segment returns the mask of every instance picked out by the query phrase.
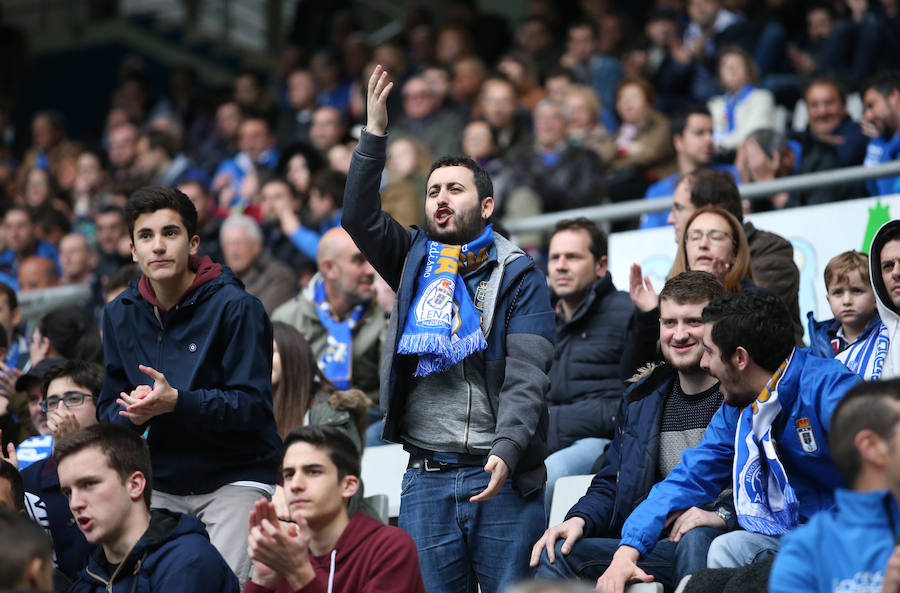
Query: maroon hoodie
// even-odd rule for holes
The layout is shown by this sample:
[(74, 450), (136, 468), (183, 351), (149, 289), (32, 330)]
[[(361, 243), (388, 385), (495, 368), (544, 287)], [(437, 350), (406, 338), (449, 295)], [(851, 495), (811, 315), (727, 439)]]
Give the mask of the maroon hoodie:
[[(187, 299), (198, 287), (219, 276), (222, 272), (222, 268), (221, 264), (216, 263), (208, 256), (199, 257), (191, 254), (189, 257), (188, 266), (190, 270), (196, 273), (195, 279), (176, 304), (176, 306), (183, 304)], [(152, 305), (162, 310), (163, 308), (158, 301), (153, 288), (147, 276), (142, 274), (138, 283), (138, 289), (141, 295)]]
[[(283, 578), (279, 583), (275, 593), (426, 593), (420, 573), (416, 548), (412, 538), (400, 528), (385, 525), (361, 512), (357, 512), (351, 518), (332, 551), (323, 556), (308, 556), (317, 577), (305, 587), (295, 592)], [(243, 593), (268, 593), (272, 591), (247, 580)], [(329, 578), (333, 567), (332, 589), (329, 589)]]

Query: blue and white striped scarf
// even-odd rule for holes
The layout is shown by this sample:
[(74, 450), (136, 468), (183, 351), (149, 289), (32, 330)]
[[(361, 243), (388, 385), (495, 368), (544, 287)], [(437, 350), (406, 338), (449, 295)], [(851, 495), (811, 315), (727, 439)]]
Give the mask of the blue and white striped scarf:
[(799, 503), (795, 492), (776, 453), (771, 426), (782, 409), (777, 390), (779, 380), (783, 377), (791, 361), (791, 356), (779, 368), (754, 402), (743, 410), (739, 416), (735, 438), (735, 454), (733, 471), (734, 499), (738, 523), (748, 532), (773, 536), (782, 535), (799, 525)]
[(336, 318), (328, 302), (323, 278), (319, 278), (314, 288), (314, 302), (318, 317), (323, 326), (328, 331), (326, 346), (318, 362), (320, 368), (327, 379), (336, 387), (341, 390), (351, 389), (352, 373), (352, 348), (353, 332), (359, 324), (366, 316), (374, 300), (367, 301), (356, 305), (350, 312), (346, 319), (342, 320)]
[(428, 240), (426, 263), (416, 283), (416, 293), (404, 324), (403, 331), (397, 347), (398, 354), (418, 354), (418, 364), (414, 375), (422, 377), (438, 372), (444, 372), (471, 354), (485, 349), (487, 344), (481, 329), (481, 317), (470, 296), (460, 271), (460, 267), (473, 269), (487, 260), (493, 241), (492, 225), (487, 225), (482, 234), (473, 241), (464, 245), (451, 245)]
[(881, 377), (887, 357), (890, 340), (889, 331), (886, 323), (882, 322), (877, 328), (870, 332), (865, 339), (857, 341), (836, 356), (848, 369), (856, 373), (865, 380), (877, 380)]

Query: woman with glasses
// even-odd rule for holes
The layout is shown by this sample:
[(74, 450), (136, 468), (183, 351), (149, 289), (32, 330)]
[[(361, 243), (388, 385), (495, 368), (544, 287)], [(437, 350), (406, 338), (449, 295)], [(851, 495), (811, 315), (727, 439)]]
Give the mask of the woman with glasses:
[(675, 261), (668, 277), (671, 278), (682, 272), (690, 270), (699, 270), (709, 272), (718, 278), (729, 293), (755, 287), (751, 266), (749, 248), (742, 226), (732, 214), (720, 207), (707, 207), (697, 210), (688, 220), (680, 241)]

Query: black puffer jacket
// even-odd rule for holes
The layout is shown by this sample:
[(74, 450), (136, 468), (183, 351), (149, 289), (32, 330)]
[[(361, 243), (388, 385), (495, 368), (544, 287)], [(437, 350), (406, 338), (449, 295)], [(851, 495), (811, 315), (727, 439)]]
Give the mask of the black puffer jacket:
[(553, 364), (550, 371), (551, 384), (547, 399), (550, 420), (548, 445), (551, 452), (567, 447), (580, 438), (589, 437), (613, 438), (615, 418), (625, 386), (620, 375), (620, 363), (624, 350), (625, 336), (634, 307), (627, 293), (616, 290), (612, 282), (611, 275), (608, 273), (589, 288), (585, 299), (567, 322), (561, 313), (557, 313), (557, 339)]

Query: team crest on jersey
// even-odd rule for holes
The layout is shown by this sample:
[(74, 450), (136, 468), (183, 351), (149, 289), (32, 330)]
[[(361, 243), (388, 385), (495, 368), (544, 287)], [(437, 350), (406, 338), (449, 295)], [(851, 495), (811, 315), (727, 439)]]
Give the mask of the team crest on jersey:
[(808, 418), (804, 417), (799, 419), (796, 421), (797, 431), (801, 444), (803, 450), (808, 453), (812, 453), (818, 450), (818, 446)]
[(452, 319), (452, 306), (447, 306), (448, 302), (452, 302), (453, 293), (455, 285), (453, 280), (444, 278), (433, 281), (425, 290), (416, 308), (415, 313), (417, 323), (424, 327), (439, 327), (450, 328)]

